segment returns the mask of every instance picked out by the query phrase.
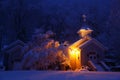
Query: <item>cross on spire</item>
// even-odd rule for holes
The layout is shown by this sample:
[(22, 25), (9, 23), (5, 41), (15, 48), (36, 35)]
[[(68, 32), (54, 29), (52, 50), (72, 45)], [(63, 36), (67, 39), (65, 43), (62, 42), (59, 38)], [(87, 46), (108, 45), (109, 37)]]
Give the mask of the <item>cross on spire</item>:
[(86, 22), (86, 15), (84, 13), (82, 16), (83, 20), (83, 22)]

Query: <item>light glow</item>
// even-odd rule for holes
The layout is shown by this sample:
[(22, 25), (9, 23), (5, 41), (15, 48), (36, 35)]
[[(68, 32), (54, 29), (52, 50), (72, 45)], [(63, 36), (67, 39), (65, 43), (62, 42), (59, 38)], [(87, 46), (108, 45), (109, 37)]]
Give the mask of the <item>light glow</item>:
[(80, 55), (80, 51), (81, 51), (79, 48), (71, 47), (69, 49), (69, 56), (71, 65), (73, 70), (78, 69), (80, 69), (81, 62), (80, 58), (81, 59)]
[(92, 32), (92, 30), (88, 28), (86, 31), (86, 29), (82, 29), (77, 33), (80, 35), (82, 36), (80, 37), (84, 37)]

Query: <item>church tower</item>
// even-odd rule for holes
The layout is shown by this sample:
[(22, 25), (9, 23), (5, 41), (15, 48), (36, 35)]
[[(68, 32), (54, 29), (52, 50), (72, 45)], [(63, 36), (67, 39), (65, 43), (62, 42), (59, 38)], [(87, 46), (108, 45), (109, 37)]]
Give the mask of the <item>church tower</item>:
[(86, 38), (90, 38), (90, 34), (91, 34), (93, 30), (89, 28), (89, 27), (86, 23), (86, 15), (82, 15), (83, 19), (83, 23), (84, 21), (83, 25), (79, 31), (77, 33), (81, 36), (79, 37)]

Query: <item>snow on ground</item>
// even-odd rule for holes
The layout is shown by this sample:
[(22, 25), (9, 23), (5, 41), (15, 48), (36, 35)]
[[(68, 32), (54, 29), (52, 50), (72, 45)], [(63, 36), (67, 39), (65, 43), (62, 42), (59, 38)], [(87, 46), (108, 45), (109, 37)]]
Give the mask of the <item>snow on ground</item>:
[(80, 72), (76, 71), (78, 72), (70, 71), (1, 71), (0, 74), (0, 80), (120, 80), (120, 72)]

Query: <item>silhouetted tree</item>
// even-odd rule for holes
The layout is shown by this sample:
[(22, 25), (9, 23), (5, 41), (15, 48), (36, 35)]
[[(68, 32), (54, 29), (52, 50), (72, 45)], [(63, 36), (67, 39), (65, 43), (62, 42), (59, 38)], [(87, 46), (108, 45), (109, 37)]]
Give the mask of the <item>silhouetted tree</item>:
[(108, 39), (109, 37), (108, 41), (109, 39), (110, 48), (116, 52), (119, 53), (120, 51), (120, 49), (116, 49), (120, 46), (120, 36), (119, 38), (120, 32), (120, 7), (119, 3), (120, 5), (120, 0), (113, 0), (112, 7), (111, 5), (111, 10), (108, 23), (107, 22), (107, 27), (108, 31), (107, 29)]

